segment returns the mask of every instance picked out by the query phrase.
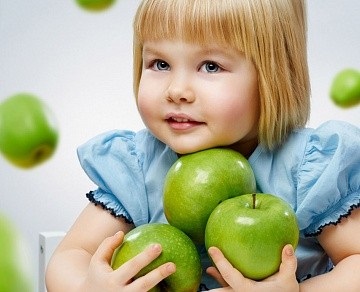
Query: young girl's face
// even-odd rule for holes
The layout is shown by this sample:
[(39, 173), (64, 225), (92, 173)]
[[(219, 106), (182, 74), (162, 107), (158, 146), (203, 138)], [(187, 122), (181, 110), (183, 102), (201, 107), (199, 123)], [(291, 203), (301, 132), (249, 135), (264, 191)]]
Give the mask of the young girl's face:
[(143, 66), (138, 95), (138, 108), (144, 123), (155, 136), (179, 154), (185, 154), (209, 148), (223, 146), (231, 147), (247, 156), (251, 154), (257, 144), (259, 112), (259, 100), (257, 74), (255, 67), (242, 53), (230, 48), (213, 44), (205, 47), (197, 44), (178, 41), (160, 40), (162, 41), (146, 41), (143, 46)]

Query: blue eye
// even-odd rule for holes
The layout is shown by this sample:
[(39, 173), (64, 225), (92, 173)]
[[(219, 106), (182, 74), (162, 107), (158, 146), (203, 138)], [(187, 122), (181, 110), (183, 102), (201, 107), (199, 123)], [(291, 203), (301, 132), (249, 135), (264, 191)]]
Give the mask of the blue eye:
[(164, 61), (160, 60), (156, 60), (154, 63), (154, 69), (161, 71), (165, 70), (169, 70), (170, 67), (168, 63)]
[(221, 69), (220, 66), (213, 62), (205, 62), (203, 66), (203, 70), (209, 73), (215, 73), (219, 71)]

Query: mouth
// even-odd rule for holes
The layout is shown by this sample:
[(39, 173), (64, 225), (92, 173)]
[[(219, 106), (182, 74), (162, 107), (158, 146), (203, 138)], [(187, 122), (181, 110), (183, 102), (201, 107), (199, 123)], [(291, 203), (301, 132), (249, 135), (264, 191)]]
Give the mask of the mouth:
[(193, 120), (186, 118), (174, 117), (172, 117), (166, 120), (171, 121), (172, 121), (180, 123), (183, 123), (194, 122)]
[(195, 127), (205, 124), (204, 122), (201, 122), (194, 119), (189, 116), (182, 114), (171, 114), (166, 116), (165, 120), (173, 130), (187, 130), (192, 129)]

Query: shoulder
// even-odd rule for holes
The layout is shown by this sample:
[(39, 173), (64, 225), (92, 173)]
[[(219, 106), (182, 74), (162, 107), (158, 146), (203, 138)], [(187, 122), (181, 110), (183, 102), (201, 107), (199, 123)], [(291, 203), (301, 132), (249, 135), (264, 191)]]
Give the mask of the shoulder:
[(311, 133), (308, 140), (304, 154), (304, 158), (299, 171), (298, 195), (304, 207), (300, 209), (302, 217), (309, 220), (303, 224), (306, 225), (305, 234), (312, 235), (319, 234), (324, 227), (330, 224), (335, 224), (350, 213), (352, 209), (359, 206), (360, 202), (360, 153), (359, 149), (360, 141), (360, 132), (359, 128), (346, 122), (335, 121), (331, 121), (322, 125)]
[(167, 147), (160, 141), (153, 136), (147, 129), (137, 132), (122, 130), (115, 130), (103, 133), (96, 136), (77, 148), (77, 153), (81, 166), (90, 178), (100, 187), (105, 190), (109, 188), (108, 184), (112, 181), (118, 179), (118, 176), (127, 176), (135, 178), (142, 178), (146, 167), (158, 158), (157, 151), (164, 151)]
[(307, 134), (303, 157), (300, 167), (303, 177), (307, 173), (311, 174), (314, 179), (327, 176), (324, 175), (329, 175), (328, 179), (340, 176), (341, 175), (340, 171), (345, 169), (348, 174), (351, 174), (360, 167), (360, 153), (359, 149), (360, 141), (360, 128), (346, 122), (338, 121), (329, 121), (314, 129), (310, 130)]
[(289, 137), (282, 147), (280, 147), (280, 151), (283, 150), (287, 151), (290, 149), (295, 149), (299, 150), (304, 147), (304, 151), (308, 150), (315, 147), (328, 151), (331, 149), (335, 149), (343, 147), (344, 145), (348, 146), (352, 146), (358, 145), (358, 141), (360, 138), (360, 128), (353, 125), (344, 121), (331, 120), (326, 122), (315, 128), (305, 128), (294, 131)]
[(328, 224), (337, 223), (341, 218), (349, 213), (351, 209), (358, 206), (360, 202), (360, 153), (359, 149), (360, 141), (360, 128), (345, 122), (337, 121), (329, 121), (314, 129), (308, 128), (299, 130), (292, 133), (282, 147), (270, 153), (260, 149), (254, 152), (255, 157), (250, 157), (259, 186), (269, 191), (279, 192), (292, 206), (296, 212), (299, 220), (299, 224), (304, 233), (309, 235), (321, 232), (322, 228)]
[(344, 147), (351, 147), (346, 150), (354, 150), (354, 148), (360, 144), (358, 144), (360, 137), (360, 129), (354, 125), (343, 121), (329, 121), (314, 129), (308, 129), (308, 136), (307, 147), (310, 148), (316, 146), (325, 150), (329, 151)]
[(122, 161), (137, 159), (141, 162), (144, 158), (147, 152), (163, 149), (166, 147), (163, 143), (154, 137), (148, 130), (145, 129), (137, 132), (126, 130), (113, 130), (97, 135), (78, 147), (77, 152), (81, 164), (86, 163), (89, 159), (93, 159), (103, 157), (111, 158), (112, 157)]
[(146, 223), (153, 217), (152, 211), (153, 203), (148, 194), (153, 189), (150, 184), (155, 181), (155, 186), (161, 180), (160, 171), (165, 172), (177, 156), (167, 146), (157, 139), (147, 130), (142, 130), (138, 132), (117, 130), (113, 130), (96, 136), (79, 147), (77, 152), (81, 166), (87, 175), (98, 187), (96, 191), (90, 193), (89, 199), (93, 202), (100, 204), (106, 209), (111, 211), (115, 216), (122, 216), (137, 225)]
[[(302, 128), (291, 133), (286, 141), (278, 148), (273, 151), (268, 151), (259, 146), (250, 158), (255, 164), (261, 162), (271, 161), (271, 163), (280, 164), (287, 163), (285, 164), (293, 163), (297, 165), (311, 158), (312, 154), (316, 156), (326, 157), (329, 159), (342, 159), (344, 155), (358, 154), (360, 139), (360, 128), (346, 122), (340, 121), (329, 121), (316, 128)], [(313, 162), (320, 162), (315, 158)], [(355, 155), (354, 158), (359, 156)]]

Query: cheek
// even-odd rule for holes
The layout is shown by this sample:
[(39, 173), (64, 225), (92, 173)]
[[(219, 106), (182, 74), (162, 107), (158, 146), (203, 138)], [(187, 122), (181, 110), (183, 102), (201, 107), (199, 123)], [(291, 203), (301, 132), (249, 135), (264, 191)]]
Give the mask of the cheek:
[[(257, 128), (259, 120), (260, 115), (259, 98), (257, 91), (253, 91), (249, 89), (249, 90), (240, 94), (238, 93), (242, 91), (235, 91), (232, 93), (228, 92), (229, 99), (224, 100), (213, 107), (213, 115), (217, 115), (216, 120), (222, 121), (222, 125), (230, 132), (252, 132)], [(215, 108), (218, 110), (214, 110)]]
[(214, 103), (212, 107), (214, 114), (218, 114), (222, 119), (227, 120), (239, 120), (248, 119), (252, 116), (258, 116), (259, 108), (259, 99), (258, 95), (250, 91), (238, 90), (228, 91), (223, 93), (223, 98), (217, 99)]
[(149, 109), (148, 108), (148, 101), (146, 97), (146, 91), (145, 93), (143, 89), (140, 85), (137, 97), (137, 107), (140, 115), (142, 119), (145, 123), (148, 118)]
[(150, 105), (152, 104), (150, 103), (149, 103), (147, 99), (140, 95), (140, 92), (139, 92), (137, 101), (137, 105), (139, 113), (143, 121), (147, 124), (147, 121), (150, 119), (152, 110), (151, 109)]
[(152, 97), (151, 92), (152, 92), (147, 85), (147, 83), (145, 82), (140, 81), (138, 94), (137, 97), (137, 104), (138, 110), (140, 114), (143, 119), (147, 117), (151, 112), (151, 108), (152, 102), (151, 103)]
[(137, 105), (138, 111), (142, 120), (147, 127), (153, 131), (156, 129), (158, 123), (161, 118), (161, 99), (158, 94), (155, 90), (150, 90), (152, 89), (148, 87), (139, 88), (137, 101)]
[(222, 105), (217, 106), (218, 110), (217, 112), (218, 116), (218, 120), (221, 120), (224, 126), (229, 128), (234, 127), (235, 127), (240, 124), (244, 124), (248, 122), (248, 118), (247, 116), (248, 112), (246, 109), (247, 106), (243, 104), (238, 102), (234, 102), (227, 105), (227, 106)]

